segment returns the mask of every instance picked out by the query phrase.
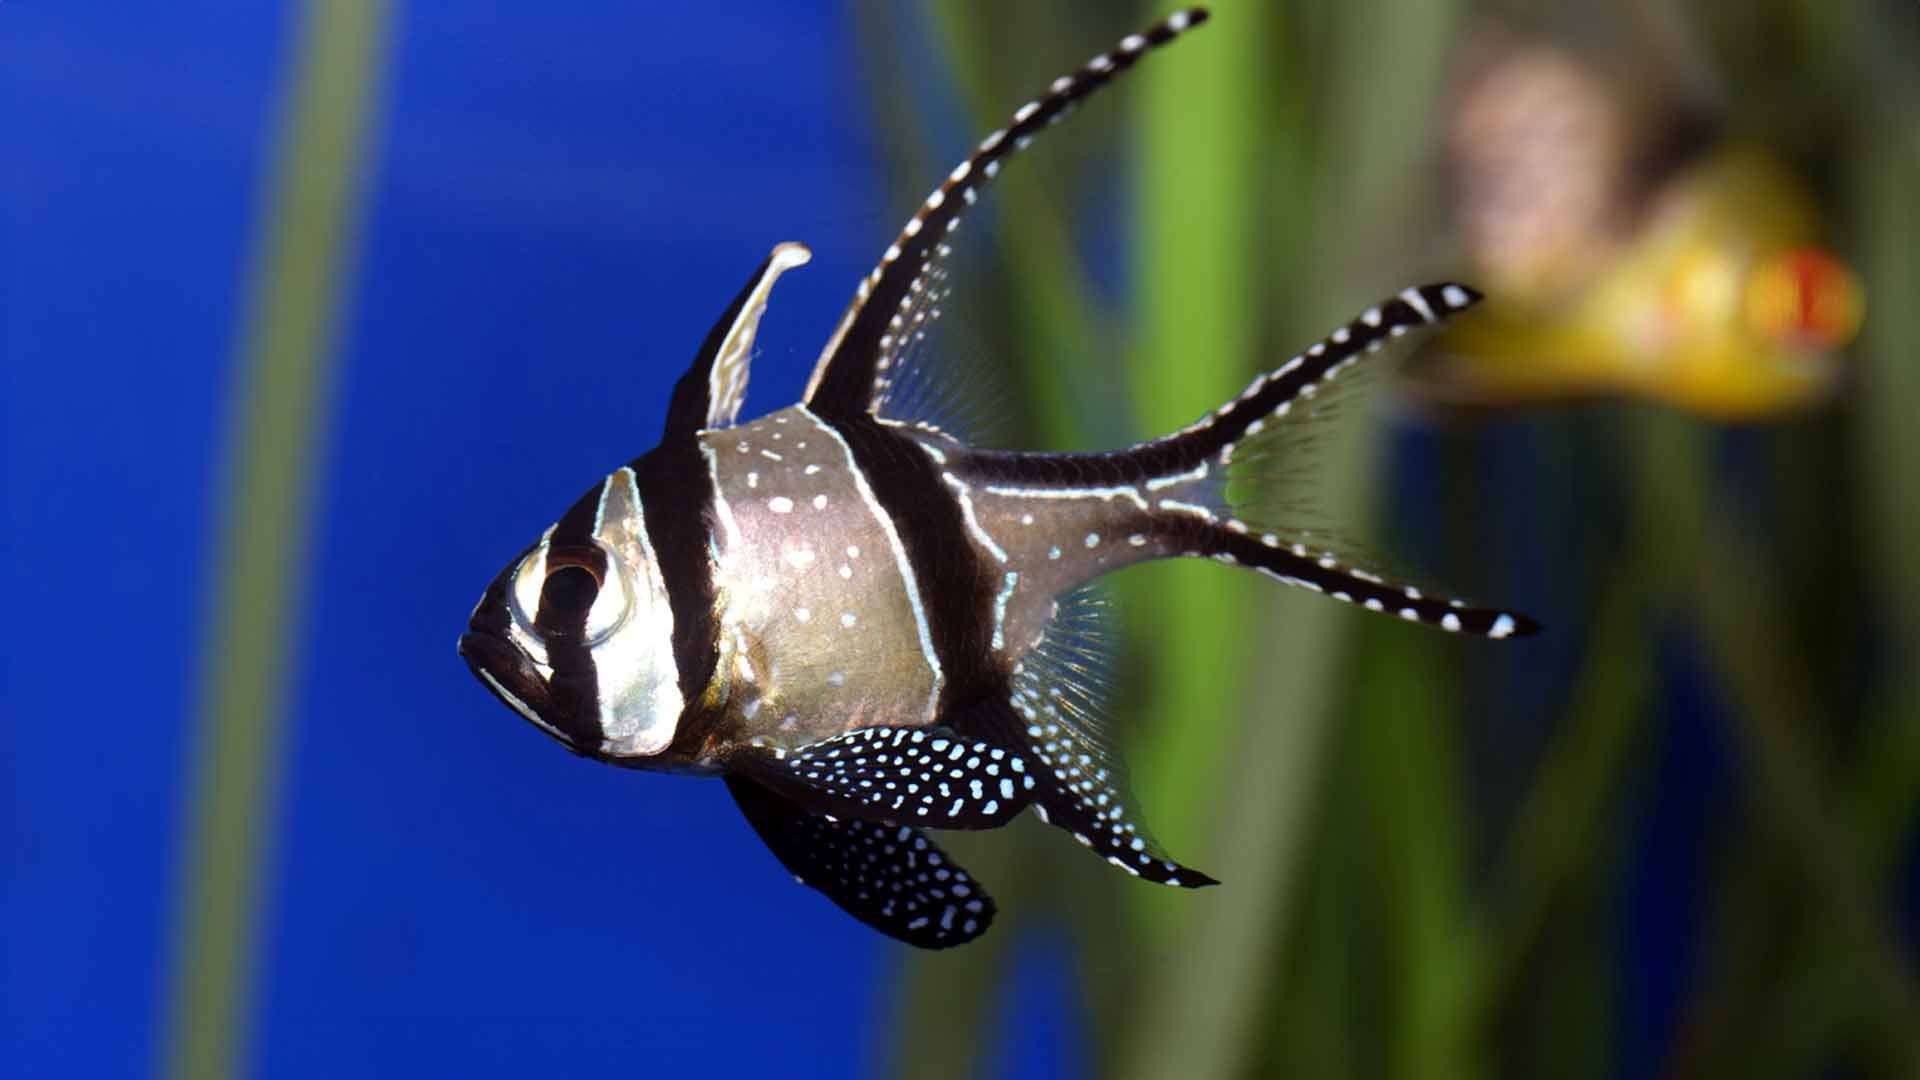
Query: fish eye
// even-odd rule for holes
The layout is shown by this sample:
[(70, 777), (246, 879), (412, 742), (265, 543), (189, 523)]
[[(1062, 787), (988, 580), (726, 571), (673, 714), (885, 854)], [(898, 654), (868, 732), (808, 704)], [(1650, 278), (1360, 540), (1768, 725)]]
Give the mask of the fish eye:
[(1797, 248), (1772, 256), (1760, 264), (1747, 282), (1746, 309), (1750, 325), (1765, 339), (1813, 349), (1836, 349), (1847, 345), (1859, 331), (1865, 295), (1857, 275), (1834, 255), (1817, 248)]
[(563, 615), (575, 615), (588, 609), (600, 590), (600, 581), (588, 568), (578, 565), (563, 565), (549, 570), (542, 589), (541, 609)]
[(523, 630), (544, 638), (569, 637), (593, 646), (613, 632), (625, 619), (628, 606), (627, 590), (612, 554), (596, 544), (579, 550), (535, 550), (524, 559), (514, 576), (512, 615)]

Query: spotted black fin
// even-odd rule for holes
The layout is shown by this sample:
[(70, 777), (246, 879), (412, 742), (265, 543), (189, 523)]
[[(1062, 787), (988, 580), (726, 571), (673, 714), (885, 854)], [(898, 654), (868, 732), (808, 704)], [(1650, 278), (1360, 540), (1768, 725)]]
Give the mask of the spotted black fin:
[(737, 805), (761, 839), (797, 881), (821, 892), (847, 913), (886, 935), (919, 948), (938, 949), (964, 944), (988, 930), (997, 911), (988, 893), (929, 839), (915, 828), (813, 814), (750, 779), (730, 775), (725, 782)]
[(1111, 739), (1106, 707), (1115, 641), (1108, 620), (1110, 608), (1098, 587), (1084, 586), (1060, 598), (1059, 607), (1040, 642), (1018, 663), (1011, 674), (1009, 700), (975, 710), (961, 726), (992, 741), (1022, 748), (1038, 767), (1033, 800), (1037, 815), (1064, 830), (1123, 871), (1158, 882), (1192, 888), (1216, 884), (1214, 878), (1173, 861), (1155, 842), (1136, 807), (1122, 759)]
[(725, 427), (734, 423), (744, 402), (755, 336), (775, 281), (783, 272), (809, 262), (811, 251), (801, 243), (787, 242), (776, 246), (711, 330), (691, 366), (677, 384), (669, 403), (665, 438), (690, 437), (700, 430)]
[(860, 286), (818, 361), (806, 389), (805, 403), (820, 416), (847, 418), (878, 412), (903, 355), (922, 341), (929, 325), (938, 317), (946, 288), (946, 261), (951, 254), (950, 238), (983, 186), (995, 176), (1003, 163), (1085, 98), (1131, 67), (1141, 56), (1207, 20), (1203, 9), (1188, 9), (1171, 14), (1142, 33), (1128, 35), (1113, 49), (1096, 56), (1075, 72), (1056, 79), (1044, 94), (1017, 109), (1006, 127), (992, 133), (929, 195)]
[(813, 813), (946, 829), (992, 829), (1004, 825), (1027, 806), (1036, 783), (1031, 763), (1020, 753), (937, 726), (925, 728), (879, 727), (859, 729), (795, 750), (750, 746), (733, 753), (726, 762), (729, 769), (758, 781)]

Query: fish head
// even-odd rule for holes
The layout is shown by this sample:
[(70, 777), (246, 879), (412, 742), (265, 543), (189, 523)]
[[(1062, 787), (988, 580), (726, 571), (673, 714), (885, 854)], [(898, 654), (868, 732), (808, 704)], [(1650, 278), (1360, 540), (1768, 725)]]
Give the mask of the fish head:
[(640, 766), (669, 748), (684, 708), (673, 647), (673, 614), (647, 532), (634, 470), (623, 467), (590, 490), (533, 544), (495, 576), (473, 611), (457, 648), (475, 675), (500, 701), (579, 755)]

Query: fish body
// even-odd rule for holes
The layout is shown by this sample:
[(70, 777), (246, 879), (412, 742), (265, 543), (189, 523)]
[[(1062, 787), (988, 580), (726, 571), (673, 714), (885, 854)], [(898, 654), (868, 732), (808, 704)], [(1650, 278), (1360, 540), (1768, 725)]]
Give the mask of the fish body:
[(630, 768), (722, 775), (745, 816), (791, 873), (873, 927), (916, 946), (945, 947), (973, 939), (992, 922), (993, 902), (921, 830), (995, 828), (1029, 807), (1129, 874), (1183, 887), (1215, 883), (1158, 850), (1141, 826), (1101, 721), (1083, 584), (1148, 558), (1208, 557), (1441, 630), (1500, 638), (1533, 630), (1524, 617), (1424, 595), (1240, 519), (1225, 494), (1236, 451), (1256, 444), (1366, 352), (1476, 301), (1455, 283), (1405, 289), (1254, 382), (1240, 395), (1182, 431), (1115, 452), (1061, 454), (987, 451), (888, 407), (906, 355), (938, 312), (949, 240), (978, 191), (1029, 138), (1148, 51), (1206, 18), (1199, 10), (1179, 12), (1055, 83), (946, 177), (864, 281), (817, 365), (802, 402), (738, 424), (757, 324), (778, 275), (808, 260), (804, 246), (780, 244), (742, 289), (674, 390), (661, 444), (602, 479), (493, 580), (473, 612), (459, 649), (476, 675), (500, 700), (577, 753)]

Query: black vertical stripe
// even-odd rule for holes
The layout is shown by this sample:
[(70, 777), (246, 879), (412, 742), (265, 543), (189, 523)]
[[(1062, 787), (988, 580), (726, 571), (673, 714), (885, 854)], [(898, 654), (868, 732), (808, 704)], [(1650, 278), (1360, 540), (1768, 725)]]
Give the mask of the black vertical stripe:
[(843, 437), (879, 506), (892, 520), (916, 580), (934, 651), (945, 677), (939, 709), (942, 715), (1004, 690), (1004, 679), (991, 654), (991, 614), (995, 582), (972, 543), (957, 497), (940, 479), (940, 469), (916, 443), (865, 415), (853, 418), (819, 418)]
[(770, 255), (741, 289), (708, 334), (670, 398), (661, 444), (631, 463), (642, 499), (643, 519), (673, 615), (672, 640), (678, 683), (684, 705), (669, 754), (694, 750), (717, 718), (705, 716), (699, 705), (718, 664), (719, 636), (716, 612), (717, 594), (710, 552), (716, 494), (701, 449), (698, 435), (711, 419), (711, 373), (723, 343), (773, 261)]
[[(598, 511), (608, 480), (602, 480), (575, 502), (556, 524), (548, 538), (547, 573), (549, 580), (559, 566), (580, 565), (588, 569), (596, 582), (603, 582), (608, 574), (607, 555), (594, 541), (594, 527)], [(535, 625), (543, 639), (557, 637), (584, 638), (589, 607), (551, 607), (544, 589), (535, 613)]]
[[(545, 645), (552, 675), (547, 688), (552, 711), (543, 714), (573, 740), (576, 748), (585, 753), (597, 753), (605, 735), (600, 721), (597, 667), (584, 638), (590, 604), (575, 609), (549, 610), (544, 589), (535, 617), (535, 627)], [(606, 480), (601, 481), (579, 498), (553, 527), (548, 544), (548, 572), (551, 576), (556, 559), (587, 566), (603, 582), (608, 571), (605, 554), (593, 541), (593, 528)]]
[(631, 464), (641, 495), (644, 523), (655, 556), (656, 570), (664, 584), (673, 618), (672, 643), (680, 692), (685, 704), (671, 752), (689, 751), (712, 724), (699, 707), (719, 661), (719, 631), (716, 613), (717, 593), (710, 550), (716, 493), (696, 436), (672, 437)]

